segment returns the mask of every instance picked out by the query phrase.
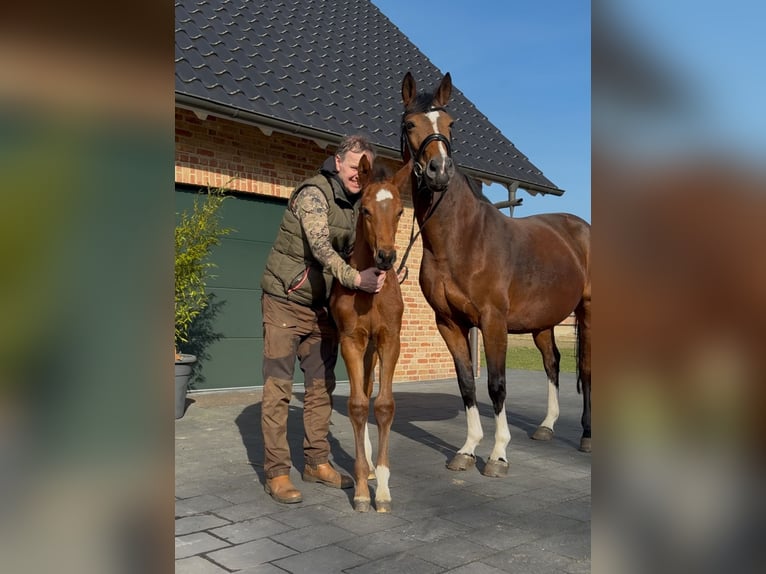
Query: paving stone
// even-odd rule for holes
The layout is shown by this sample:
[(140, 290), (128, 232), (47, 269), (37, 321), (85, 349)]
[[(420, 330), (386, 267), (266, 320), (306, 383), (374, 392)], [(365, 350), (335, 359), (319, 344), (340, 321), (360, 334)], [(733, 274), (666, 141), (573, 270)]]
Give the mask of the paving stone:
[(228, 546), (226, 542), (203, 532), (175, 537), (175, 555), (176, 559), (183, 558), (204, 553), (209, 551)]
[(496, 550), (506, 550), (537, 539), (539, 535), (527, 529), (514, 527), (511, 523), (499, 523), (468, 531), (464, 536), (468, 539)]
[(300, 552), (305, 552), (312, 549), (331, 544), (354, 537), (354, 533), (339, 527), (327, 524), (314, 525), (292, 530), (284, 533), (272, 536), (273, 540)]
[(452, 536), (428, 544), (424, 544), (416, 549), (408, 551), (407, 554), (421, 558), (431, 563), (447, 568), (452, 568), (485, 557), (493, 551), (486, 546), (468, 540), (461, 536)]
[(591, 501), (590, 496), (578, 498), (574, 500), (568, 500), (559, 504), (547, 507), (545, 511), (589, 523), (591, 520)]
[(261, 564), (250, 568), (246, 568), (241, 570), (237, 570), (235, 574), (285, 574), (285, 570), (271, 564)]
[(457, 568), (448, 570), (448, 574), (504, 574), (506, 571), (498, 569), (492, 566), (487, 565), (482, 562), (475, 561)]
[(409, 522), (390, 513), (366, 512), (368, 513), (354, 512), (350, 514), (341, 516), (329, 523), (343, 528), (353, 533), (357, 536), (374, 533), (408, 524)]
[(195, 556), (175, 561), (175, 574), (226, 574), (228, 571), (216, 565), (203, 557)]
[(210, 515), (195, 515), (188, 517), (182, 518), (175, 520), (175, 535), (178, 536), (200, 531), (207, 530), (228, 524), (227, 521), (216, 516)]
[(591, 533), (588, 524), (581, 527), (542, 538), (536, 540), (525, 545), (529, 550), (537, 548), (542, 552), (551, 552), (571, 558), (577, 561), (582, 561), (589, 560), (591, 553)]
[(371, 562), (344, 571), (348, 574), (388, 574), (392, 573), (403, 574), (433, 574), (443, 572), (443, 568), (412, 555), (406, 554), (400, 554)]
[(268, 500), (264, 499), (259, 499), (244, 503), (232, 505), (230, 503), (227, 507), (215, 510), (215, 514), (232, 522), (237, 522), (244, 521), (272, 514), (275, 510), (273, 501), (269, 498)]
[(232, 544), (239, 544), (257, 539), (264, 538), (290, 530), (292, 528), (283, 523), (266, 516), (244, 521), (214, 529), (209, 532), (225, 540)]
[(477, 529), (484, 528), (490, 525), (509, 523), (511, 519), (511, 515), (506, 512), (493, 508), (491, 504), (483, 504), (483, 505), (464, 508), (454, 511), (442, 514), (441, 517), (447, 520), (458, 523), (473, 529)]
[[(513, 527), (528, 531), (537, 538), (550, 536), (570, 530), (577, 529), (582, 529), (584, 525), (582, 521), (552, 513), (546, 511), (544, 512), (538, 512), (522, 513), (512, 516), (509, 522)], [(585, 527), (589, 527), (589, 524), (585, 524)]]
[(365, 558), (354, 553), (337, 546), (327, 546), (305, 552), (274, 562), (275, 565), (293, 574), (336, 574), (349, 571), (348, 569), (365, 562)]
[(449, 536), (467, 531), (468, 527), (448, 521), (439, 517), (429, 517), (412, 523), (404, 527), (401, 534), (406, 538), (410, 538), (422, 542), (432, 542)]
[(573, 561), (569, 558), (553, 552), (541, 550), (533, 543), (521, 545), (505, 551), (497, 553), (481, 561), (506, 572), (522, 572), (526, 574), (549, 574), (553, 572), (566, 571), (567, 567), (571, 565)]
[(395, 528), (387, 530), (380, 531), (339, 542), (338, 546), (345, 548), (372, 560), (399, 553), (419, 546), (423, 543), (411, 536), (406, 535), (403, 528)]
[(341, 515), (341, 511), (322, 504), (312, 505), (307, 505), (303, 504), (279, 505), (281, 511), (270, 514), (270, 517), (280, 521), (294, 528), (300, 528), (313, 525), (321, 524), (325, 524), (332, 521)]
[(190, 516), (195, 514), (199, 514), (228, 507), (231, 503), (217, 496), (210, 494), (206, 494), (187, 499), (177, 500), (175, 504), (175, 515), (178, 517)]
[(213, 552), (208, 554), (209, 558), (231, 570), (238, 570), (274, 561), (290, 555), (295, 554), (295, 551), (271, 540), (267, 539), (261, 539)]

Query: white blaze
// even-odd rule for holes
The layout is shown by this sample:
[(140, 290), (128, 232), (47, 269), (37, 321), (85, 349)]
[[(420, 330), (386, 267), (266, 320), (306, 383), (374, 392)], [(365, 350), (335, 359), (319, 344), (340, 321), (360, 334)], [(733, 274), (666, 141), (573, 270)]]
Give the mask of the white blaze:
[[(439, 117), (440, 112), (436, 111), (430, 111), (425, 114), (427, 118), (431, 121), (434, 133), (439, 133), (437, 121)], [(439, 141), (438, 143), (441, 156), (446, 158), (448, 156), (447, 151), (443, 143)]]
[(392, 192), (384, 188), (378, 191), (376, 195), (376, 201), (379, 202), (390, 199), (393, 199), (393, 195)]

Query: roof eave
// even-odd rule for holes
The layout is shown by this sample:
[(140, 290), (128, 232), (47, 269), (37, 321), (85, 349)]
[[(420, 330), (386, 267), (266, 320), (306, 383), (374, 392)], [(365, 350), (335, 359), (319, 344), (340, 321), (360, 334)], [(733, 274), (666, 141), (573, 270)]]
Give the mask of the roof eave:
[[(259, 114), (183, 93), (175, 92), (175, 102), (179, 107), (189, 109), (197, 113), (202, 112), (207, 115), (211, 115), (253, 125), (265, 132), (275, 131), (312, 140), (322, 149), (331, 144), (336, 146), (343, 139), (343, 135), (298, 124)], [(508, 186), (515, 184), (533, 195), (540, 193), (561, 196), (565, 191), (554, 187), (544, 186), (492, 173), (460, 166), (464, 173), (478, 179)], [(401, 158), (399, 150), (395, 150), (386, 146), (376, 145), (379, 155), (396, 160)]]
[(539, 193), (560, 196), (564, 194), (565, 190), (555, 187), (545, 186), (501, 175), (494, 173), (490, 173), (463, 166), (460, 166), (461, 170), (467, 175), (483, 181), (488, 181), (506, 186), (516, 185), (521, 189), (525, 190), (533, 196)]
[(254, 125), (266, 133), (277, 131), (289, 135), (302, 137), (313, 140), (317, 145), (323, 149), (329, 144), (338, 144), (343, 136), (338, 134), (290, 122), (244, 110), (186, 94), (175, 92), (175, 99), (176, 105), (182, 108), (188, 109), (197, 113), (199, 112), (243, 123)]

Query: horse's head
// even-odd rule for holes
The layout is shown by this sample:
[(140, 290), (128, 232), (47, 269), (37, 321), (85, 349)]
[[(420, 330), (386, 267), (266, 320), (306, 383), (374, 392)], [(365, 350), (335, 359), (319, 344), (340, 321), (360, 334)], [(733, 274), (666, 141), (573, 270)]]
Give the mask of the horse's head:
[(428, 188), (435, 192), (445, 190), (456, 170), (451, 155), (451, 127), (454, 121), (444, 108), (448, 102), (452, 89), (451, 77), (449, 73), (444, 76), (437, 89), (431, 94), (423, 93), (418, 95), (415, 81), (411, 73), (407, 72), (403, 79), (402, 96), (405, 109), (401, 129), (402, 157), (405, 162), (411, 158), (414, 162), (414, 171), (419, 180), (424, 181)]
[(373, 177), (372, 168), (366, 156), (362, 156), (358, 167), (359, 181), (362, 188), (359, 211), (361, 219), (357, 233), (361, 232), (371, 251), (375, 266), (382, 270), (391, 269), (396, 259), (395, 238), (400, 218), (403, 212), (403, 205), (400, 193), (407, 188), (412, 168), (411, 162), (406, 163), (392, 178), (377, 174)]

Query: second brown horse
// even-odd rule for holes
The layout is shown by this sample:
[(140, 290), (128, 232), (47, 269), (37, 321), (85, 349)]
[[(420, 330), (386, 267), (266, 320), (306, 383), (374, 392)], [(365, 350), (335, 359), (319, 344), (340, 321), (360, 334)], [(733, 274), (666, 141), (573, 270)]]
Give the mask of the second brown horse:
[[(377, 480), (375, 507), (378, 512), (389, 512), (391, 508), (391, 497), (388, 484), (390, 473), (388, 453), (389, 437), (395, 410), (392, 386), (394, 371), (400, 352), (400, 335), (403, 311), (403, 303), (399, 283), (392, 265), (396, 259), (395, 237), (403, 208), (400, 191), (409, 189), (412, 164), (406, 164), (391, 178), (386, 178), (378, 171), (374, 177), (368, 159), (363, 155), (359, 167), (359, 181), (362, 188), (354, 248), (349, 263), (356, 269), (365, 269), (374, 266), (388, 273), (381, 291), (375, 294), (346, 288), (336, 281), (331, 294), (330, 309), (339, 330), (341, 352), (346, 365), (350, 381), (349, 413), (355, 438), (355, 482), (354, 509), (361, 512), (369, 511), (371, 502), (368, 480), (373, 469)], [(379, 390), (374, 402), (374, 411), (378, 429), (378, 452), (376, 464), (372, 462), (371, 445), (367, 425), (375, 368), (380, 360)]]

